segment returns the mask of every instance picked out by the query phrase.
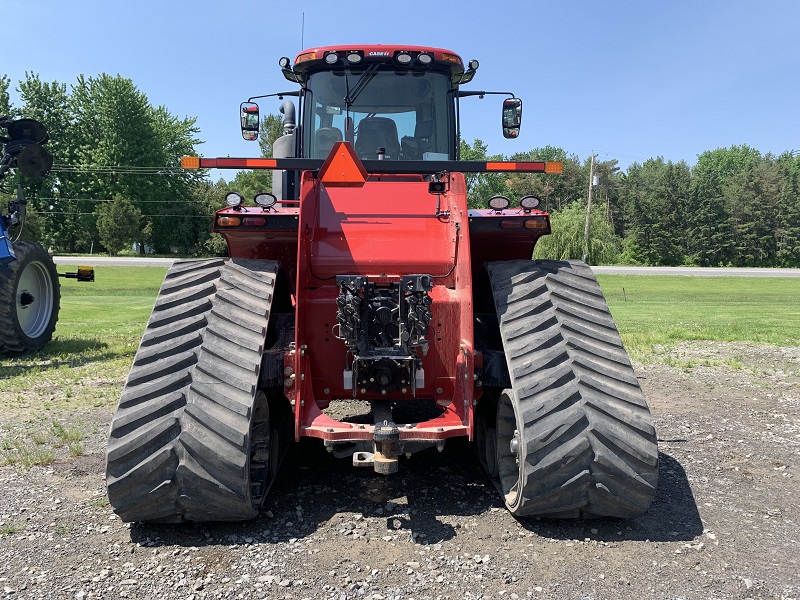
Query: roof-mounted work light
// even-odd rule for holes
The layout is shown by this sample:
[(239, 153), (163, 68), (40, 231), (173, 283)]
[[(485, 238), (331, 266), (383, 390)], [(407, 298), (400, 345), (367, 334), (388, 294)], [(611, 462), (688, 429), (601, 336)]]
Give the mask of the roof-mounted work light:
[(351, 50), (346, 53), (346, 58), (349, 63), (354, 64), (358, 64), (362, 62), (364, 58), (364, 53), (360, 50)]
[(407, 65), (411, 63), (412, 59), (411, 55), (405, 51), (396, 52), (394, 57), (395, 61), (402, 65)]

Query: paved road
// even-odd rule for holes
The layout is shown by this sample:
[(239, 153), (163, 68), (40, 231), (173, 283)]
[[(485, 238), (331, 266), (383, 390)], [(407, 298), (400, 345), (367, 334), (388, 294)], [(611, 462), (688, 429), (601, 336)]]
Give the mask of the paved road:
[[(688, 276), (729, 276), (752, 277), (800, 277), (800, 268), (712, 268), (690, 267), (644, 267), (622, 266), (597, 266), (592, 268), (595, 273), (606, 274), (661, 275)], [(78, 257), (56, 256), (53, 260), (60, 265), (89, 265), (97, 267), (108, 266), (148, 266), (169, 267), (175, 259), (167, 258), (121, 257)]]
[(53, 256), (54, 260), (57, 265), (81, 265), (98, 267), (107, 266), (142, 266), (165, 267), (171, 266), (175, 259), (167, 258), (124, 257), (102, 257), (82, 256), (78, 257), (70, 256)]
[(726, 276), (749, 277), (800, 277), (800, 268), (714, 268), (692, 267), (654, 267), (596, 266), (591, 268), (595, 273), (608, 274), (659, 275), (688, 276)]

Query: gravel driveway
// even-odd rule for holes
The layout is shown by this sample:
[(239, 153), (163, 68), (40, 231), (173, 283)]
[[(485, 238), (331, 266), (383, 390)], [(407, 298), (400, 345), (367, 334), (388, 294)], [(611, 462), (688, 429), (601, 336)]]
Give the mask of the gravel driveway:
[[(739, 344), (691, 343), (637, 368), (659, 432), (660, 486), (651, 511), (634, 520), (560, 521), (514, 519), (506, 512), (466, 443), (449, 443), (443, 454), (432, 450), (402, 461), (399, 474), (385, 478), (332, 458), (312, 442), (295, 447), (259, 518), (249, 523), (177, 526), (127, 525), (115, 518), (106, 500), (103, 475), (105, 438), (113, 406), (66, 415), (91, 430), (80, 456), (71, 458), (64, 449), (53, 464), (43, 467), (0, 466), (0, 591), (8, 598), (138, 598), (145, 599), (258, 598), (412, 599), (542, 598), (800, 598), (800, 476), (800, 349)], [(0, 417), (0, 444), (29, 423), (23, 415)]]

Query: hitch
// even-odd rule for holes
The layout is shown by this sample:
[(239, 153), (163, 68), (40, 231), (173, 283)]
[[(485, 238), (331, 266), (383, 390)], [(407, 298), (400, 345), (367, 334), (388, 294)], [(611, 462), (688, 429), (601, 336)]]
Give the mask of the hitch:
[(375, 445), (375, 451), (373, 459), (373, 467), (376, 473), (387, 475), (398, 472), (398, 453), (399, 431), (396, 425), (392, 422), (384, 420), (382, 424), (376, 424), (373, 437)]
[(61, 277), (72, 279), (76, 279), (80, 282), (94, 282), (94, 271), (93, 267), (85, 266), (78, 266), (77, 272), (69, 272), (58, 275)]

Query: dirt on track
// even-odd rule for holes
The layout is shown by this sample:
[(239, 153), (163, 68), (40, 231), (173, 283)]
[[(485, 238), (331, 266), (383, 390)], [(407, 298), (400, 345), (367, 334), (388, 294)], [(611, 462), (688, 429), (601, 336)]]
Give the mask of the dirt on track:
[[(104, 496), (104, 441), (113, 408), (79, 411), (64, 418), (95, 426), (80, 457), (71, 457), (63, 450), (54, 464), (25, 470), (17, 466), (0, 467), (0, 591), (8, 598), (332, 598), (391, 599), (460, 598), (800, 598), (800, 382), (800, 348), (696, 342), (662, 353), (657, 360), (636, 368), (655, 419), (659, 440), (661, 481), (651, 510), (636, 519), (583, 521), (515, 520), (507, 513), (466, 443), (451, 442), (441, 454), (431, 450), (402, 461), (399, 474), (385, 478), (331, 457), (313, 443), (295, 446), (259, 518), (247, 523), (178, 526), (126, 525), (114, 517)], [(0, 418), (0, 444), (28, 426), (21, 415)]]

